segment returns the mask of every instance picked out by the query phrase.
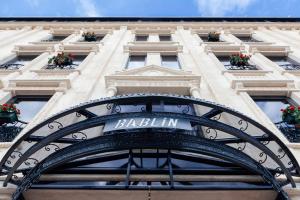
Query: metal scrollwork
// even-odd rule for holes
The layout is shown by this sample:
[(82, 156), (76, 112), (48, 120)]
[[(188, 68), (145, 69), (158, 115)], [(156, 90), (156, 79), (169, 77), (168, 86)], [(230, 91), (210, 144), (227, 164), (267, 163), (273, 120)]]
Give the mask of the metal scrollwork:
[(57, 121), (53, 121), (49, 123), (48, 126), (49, 129), (55, 129), (53, 128), (57, 127), (57, 129), (62, 129), (63, 128), (63, 124)]
[(279, 148), (277, 152), (278, 152), (277, 156), (280, 160), (281, 159), (284, 157), (285, 157), (286, 153), (285, 150), (284, 152), (282, 148)]
[(221, 119), (222, 113), (221, 113), (217, 115), (212, 118), (212, 120), (213, 120), (217, 121)]
[(247, 145), (247, 143), (243, 142), (245, 143), (237, 143), (236, 146), (237, 144), (237, 149), (241, 151), (245, 150), (245, 149)]
[(205, 134), (207, 137), (207, 138), (212, 140), (216, 139), (218, 135), (217, 130), (210, 128), (206, 128), (205, 133)]
[(75, 132), (77, 133), (72, 133), (71, 135), (73, 139), (78, 139), (83, 140), (87, 139), (87, 135), (85, 133), (81, 132)]
[(36, 159), (34, 158), (28, 158), (25, 162), (24, 160), (24, 164), (27, 166), (31, 166), (29, 167), (34, 166), (40, 162)]
[[(270, 140), (267, 140), (260, 142), (265, 145), (268, 145), (270, 142)], [(267, 134), (262, 135), (263, 138), (268, 138), (270, 136)]]
[(60, 150), (59, 146), (55, 144), (50, 144), (46, 146), (43, 148), (47, 151), (51, 151), (52, 147), (54, 151), (56, 151)]
[[(238, 122), (238, 123), (241, 127), (240, 128), (241, 131), (243, 131), (247, 130), (248, 126), (248, 122), (244, 120), (240, 119)], [(244, 123), (244, 127), (243, 125)]]
[(80, 113), (76, 112), (75, 115), (76, 117), (80, 118), (82, 115)]
[(181, 111), (182, 114), (188, 114), (190, 111), (190, 106), (188, 105), (177, 105), (178, 108), (183, 108)]
[(261, 164), (265, 163), (266, 162), (268, 157), (264, 152), (260, 152), (259, 154), (259, 158), (258, 162)]
[(9, 165), (13, 164), (12, 163), (11, 160), (17, 159), (21, 157), (23, 154), (21, 152), (17, 151), (13, 151), (13, 153), (8, 157), (12, 159), (9, 160), (9, 159), (5, 162)]

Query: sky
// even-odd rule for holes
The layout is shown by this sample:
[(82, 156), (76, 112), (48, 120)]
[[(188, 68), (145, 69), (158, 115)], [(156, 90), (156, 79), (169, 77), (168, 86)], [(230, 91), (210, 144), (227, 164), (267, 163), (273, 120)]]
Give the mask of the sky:
[(300, 17), (300, 0), (0, 0), (1, 9), (0, 10), (0, 17), (22, 17), (26, 16), (47, 17), (70, 17), (74, 16), (81, 17), (158, 17), (245, 17)]

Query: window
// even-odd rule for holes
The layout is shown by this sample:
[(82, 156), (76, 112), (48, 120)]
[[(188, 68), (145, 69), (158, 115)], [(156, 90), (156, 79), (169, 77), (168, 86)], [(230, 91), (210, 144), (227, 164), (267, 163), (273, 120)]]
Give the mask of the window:
[(8, 101), (8, 103), (12, 103), (16, 105), (16, 106), (20, 111), (19, 120), (27, 122), (30, 122), (34, 117), (43, 107), (51, 97), (52, 96), (16, 96), (14, 97)]
[(148, 35), (136, 35), (135, 40), (136, 41), (147, 41), (148, 39)]
[(208, 35), (199, 35), (201, 34), (198, 35), (203, 42), (208, 42)]
[(171, 68), (178, 69), (180, 68), (180, 63), (179, 65), (178, 57), (175, 55), (163, 55), (161, 56), (162, 66)]
[(43, 40), (41, 41), (44, 42), (58, 42), (62, 41), (68, 37), (68, 35), (62, 35), (64, 36), (58, 35), (52, 35), (49, 39)]
[(248, 64), (244, 65), (237, 66), (233, 65), (231, 65), (230, 60), (230, 56), (226, 56), (225, 55), (221, 56), (217, 56), (218, 60), (222, 63), (227, 70), (258, 70), (258, 68), (249, 61)]
[(295, 102), (289, 98), (285, 97), (255, 97), (254, 95), (253, 99), (258, 106), (269, 118), (285, 136), (290, 142), (300, 142), (300, 129), (295, 126), (296, 125), (289, 124), (286, 122), (282, 121), (282, 113), (281, 109), (285, 109), (288, 105), (296, 106)]
[(0, 129), (0, 142), (9, 142), (13, 141), (15, 137), (19, 134), (26, 125), (27, 123), (31, 121), (34, 117), (43, 107), (51, 97), (52, 96), (15, 96), (6, 103), (13, 104), (17, 107), (16, 108), (20, 110), (20, 113), (16, 118), (12, 116), (5, 116), (1, 115), (0, 124), (1, 122)]
[(141, 67), (145, 65), (146, 56), (144, 55), (131, 55), (129, 58), (127, 65), (127, 68), (132, 68)]
[(73, 63), (75, 66), (75, 67), (80, 65), (87, 56), (88, 55), (74, 55), (74, 58)]
[(0, 68), (3, 69), (18, 69), (23, 66), (24, 66), (30, 62), (38, 56), (39, 55), (21, 55), (19, 56), (18, 56), (9, 61), (4, 64), (0, 65)]
[(243, 36), (235, 35), (235, 37), (236, 37), (242, 41), (243, 42), (262, 42), (255, 39), (250, 35)]
[(159, 40), (162, 41), (171, 41), (171, 35), (159, 35)]
[(287, 56), (265, 56), (269, 59), (277, 64), (281, 67), (286, 70), (300, 70), (300, 64)]

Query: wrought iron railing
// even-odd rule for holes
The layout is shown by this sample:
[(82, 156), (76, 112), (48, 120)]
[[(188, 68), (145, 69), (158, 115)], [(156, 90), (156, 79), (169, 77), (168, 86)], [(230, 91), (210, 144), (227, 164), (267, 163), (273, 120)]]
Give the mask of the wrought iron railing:
[(295, 125), (287, 124), (286, 122), (280, 121), (282, 122), (275, 123), (275, 124), (277, 127), (285, 136), (290, 142), (300, 142), (300, 129), (296, 128)]
[(225, 64), (224, 67), (228, 70), (258, 70), (256, 66), (254, 65), (239, 66), (234, 66), (230, 64)]
[(20, 120), (17, 121), (13, 123), (7, 123), (0, 126), (0, 142), (9, 142), (13, 141), (16, 136), (20, 133), (27, 124), (28, 123)]
[(279, 66), (286, 70), (300, 70), (300, 64), (295, 64), (291, 63), (289, 64), (279, 64)]
[(11, 63), (8, 63), (0, 65), (0, 69), (5, 69), (8, 70), (6, 69), (14, 70), (18, 69), (22, 66), (24, 66), (24, 64)]
[(41, 40), (41, 42), (60, 42), (63, 40), (59, 39), (44, 39), (46, 40)]
[(60, 65), (50, 64), (46, 66), (45, 69), (75, 69), (78, 65), (79, 64), (74, 64), (64, 65)]

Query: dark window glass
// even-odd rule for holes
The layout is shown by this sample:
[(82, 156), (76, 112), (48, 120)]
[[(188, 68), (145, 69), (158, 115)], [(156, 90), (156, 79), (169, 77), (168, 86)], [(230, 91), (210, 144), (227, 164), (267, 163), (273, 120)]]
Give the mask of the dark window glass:
[(74, 57), (73, 64), (77, 66), (80, 65), (87, 56), (88, 55), (74, 55)]
[(61, 41), (67, 38), (69, 36), (54, 36), (56, 35), (52, 36), (50, 40), (57, 41)]
[(284, 69), (289, 70), (300, 70), (300, 64), (292, 59), (286, 56), (267, 56), (267, 58), (274, 62)]
[(244, 42), (261, 42), (255, 39), (250, 35), (246, 36), (236, 36), (237, 38)]
[(133, 55), (135, 56), (130, 56), (127, 64), (127, 68), (132, 68), (141, 67), (145, 65), (146, 56), (144, 55)]
[(138, 41), (147, 41), (148, 40), (148, 36), (146, 35), (136, 35), (135, 40)]
[(171, 36), (169, 35), (159, 35), (159, 40), (162, 41), (171, 41)]
[(217, 56), (218, 60), (225, 66), (230, 66), (230, 57), (228, 56)]
[(172, 68), (177, 69), (181, 68), (180, 67), (179, 63), (178, 58), (176, 55), (163, 55), (161, 56), (162, 66), (163, 66)]
[(17, 69), (27, 64), (37, 57), (39, 55), (27, 55), (25, 56), (18, 56), (9, 61), (4, 64), (1, 65), (1, 68), (10, 69)]
[(276, 97), (270, 98), (256, 97), (252, 97), (255, 102), (266, 115), (270, 118), (273, 123), (276, 123), (282, 121), (281, 114), (282, 116), (282, 112), (280, 110), (285, 108), (293, 103), (291, 100), (285, 97)]
[(27, 122), (30, 122), (33, 118), (43, 107), (51, 97), (52, 96), (17, 96), (13, 98), (7, 103), (12, 103), (16, 105), (16, 106), (20, 111), (19, 120)]
[(208, 42), (208, 35), (198, 35), (201, 39), (203, 42)]

